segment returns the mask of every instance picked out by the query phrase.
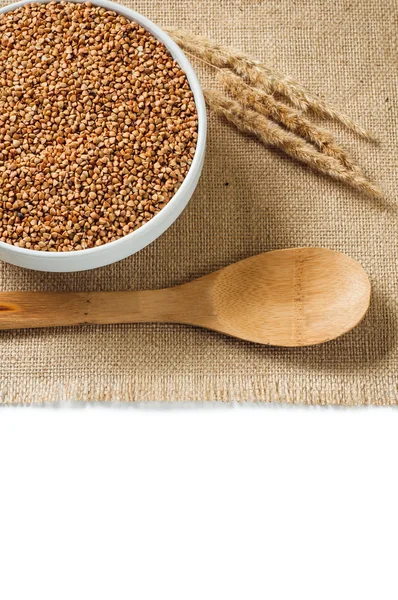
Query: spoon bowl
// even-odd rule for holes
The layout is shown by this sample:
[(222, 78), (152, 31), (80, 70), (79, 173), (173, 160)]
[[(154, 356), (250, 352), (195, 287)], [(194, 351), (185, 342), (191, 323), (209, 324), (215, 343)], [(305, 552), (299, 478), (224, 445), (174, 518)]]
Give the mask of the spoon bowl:
[(219, 331), (254, 342), (282, 346), (302, 346), (322, 343), (340, 336), (356, 326), (364, 316), (369, 306), (370, 296), (370, 283), (367, 275), (358, 262), (339, 252), (320, 248), (303, 248), (282, 250), (261, 254), (234, 264), (220, 271), (215, 281), (213, 291), (213, 301), (219, 322)]
[(340, 336), (355, 327), (365, 315), (370, 303), (370, 284), (367, 274), (358, 262), (339, 252), (322, 248), (298, 248), (269, 252), (243, 260), (186, 284), (164, 290), (144, 291), (71, 293), (22, 292), (0, 292), (0, 329), (88, 324), (152, 322), (184, 323), (210, 329), (255, 343), (289, 347), (319, 344)]

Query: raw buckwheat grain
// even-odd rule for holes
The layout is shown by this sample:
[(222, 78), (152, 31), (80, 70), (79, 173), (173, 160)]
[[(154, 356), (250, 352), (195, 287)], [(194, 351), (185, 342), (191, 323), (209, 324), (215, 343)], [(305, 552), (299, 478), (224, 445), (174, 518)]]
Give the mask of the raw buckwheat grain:
[(48, 4), (30, 4), (0, 16), (0, 240), (23, 248), (52, 251), (71, 251), (98, 246), (125, 236), (147, 222), (169, 202), (188, 172), (196, 147), (198, 121), (193, 95), (185, 75), (163, 44), (141, 27), (118, 14), (93, 5), (52, 2)]

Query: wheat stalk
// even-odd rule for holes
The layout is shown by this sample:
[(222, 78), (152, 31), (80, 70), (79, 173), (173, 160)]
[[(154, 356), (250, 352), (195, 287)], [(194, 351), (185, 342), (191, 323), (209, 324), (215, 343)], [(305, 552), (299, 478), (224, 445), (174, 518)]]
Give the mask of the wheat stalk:
[(381, 197), (381, 193), (378, 187), (360, 172), (349, 170), (337, 159), (332, 156), (321, 153), (306, 141), (255, 111), (242, 106), (241, 104), (216, 90), (207, 90), (205, 94), (206, 100), (211, 109), (223, 117), (241, 131), (254, 135), (264, 143), (278, 148), (298, 160), (321, 172), (345, 183), (374, 197)]
[(221, 70), (218, 75), (222, 84), (227, 91), (244, 105), (254, 109), (265, 116), (270, 117), (277, 122), (283, 124), (286, 128), (313, 143), (322, 151), (326, 154), (334, 157), (339, 160), (349, 169), (356, 170), (361, 170), (347, 152), (337, 144), (333, 136), (327, 130), (316, 125), (304, 116), (298, 111), (277, 100), (271, 95), (257, 88), (252, 88), (245, 83), (242, 79), (229, 70)]
[(349, 117), (329, 105), (321, 98), (309, 92), (300, 84), (292, 78), (281, 73), (272, 67), (263, 64), (240, 51), (217, 43), (205, 37), (190, 33), (174, 27), (165, 28), (176, 43), (191, 53), (216, 67), (230, 69), (243, 78), (250, 85), (260, 87), (266, 92), (270, 91), (284, 97), (292, 104), (304, 112), (311, 111), (319, 116), (329, 118), (339, 122), (360, 136), (369, 140), (375, 139), (368, 131), (358, 125)]

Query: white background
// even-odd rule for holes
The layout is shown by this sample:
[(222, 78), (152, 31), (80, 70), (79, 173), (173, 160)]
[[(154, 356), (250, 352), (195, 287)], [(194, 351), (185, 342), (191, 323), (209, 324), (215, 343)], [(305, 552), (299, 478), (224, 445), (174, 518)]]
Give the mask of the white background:
[(303, 600), (396, 600), (398, 596), (397, 550), (398, 518), (397, 506), (398, 412), (390, 408), (337, 409), (312, 407), (207, 405), (163, 406), (65, 405), (61, 407), (7, 407), (0, 409), (0, 599), (5, 600), (224, 600)]

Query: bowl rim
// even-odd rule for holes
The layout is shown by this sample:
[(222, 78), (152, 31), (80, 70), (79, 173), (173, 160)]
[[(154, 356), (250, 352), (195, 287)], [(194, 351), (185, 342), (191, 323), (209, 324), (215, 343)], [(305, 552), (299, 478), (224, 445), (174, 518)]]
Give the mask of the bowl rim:
[[(78, 250), (71, 250), (63, 252), (51, 252), (47, 250), (33, 250), (20, 247), (0, 241), (0, 248), (26, 257), (44, 258), (52, 260), (65, 260), (72, 255), (84, 257), (94, 254), (98, 254), (108, 251), (124, 244), (135, 236), (142, 236), (146, 233), (150, 233), (152, 229), (156, 228), (161, 218), (165, 219), (173, 212), (174, 206), (186, 193), (197, 173), (201, 169), (206, 143), (207, 125), (206, 106), (202, 90), (196, 74), (186, 55), (167, 33), (148, 18), (134, 10), (109, 0), (90, 0), (92, 4), (119, 13), (132, 21), (136, 21), (156, 38), (163, 43), (184, 72), (188, 80), (193, 95), (198, 117), (198, 137), (194, 156), (188, 172), (181, 185), (169, 202), (157, 215), (138, 229), (119, 239), (106, 243), (101, 246)], [(13, 11), (27, 4), (46, 4), (55, 0), (21, 0), (21, 1), (0, 7), (0, 15)], [(70, 3), (81, 4), (87, 0), (63, 0)]]

